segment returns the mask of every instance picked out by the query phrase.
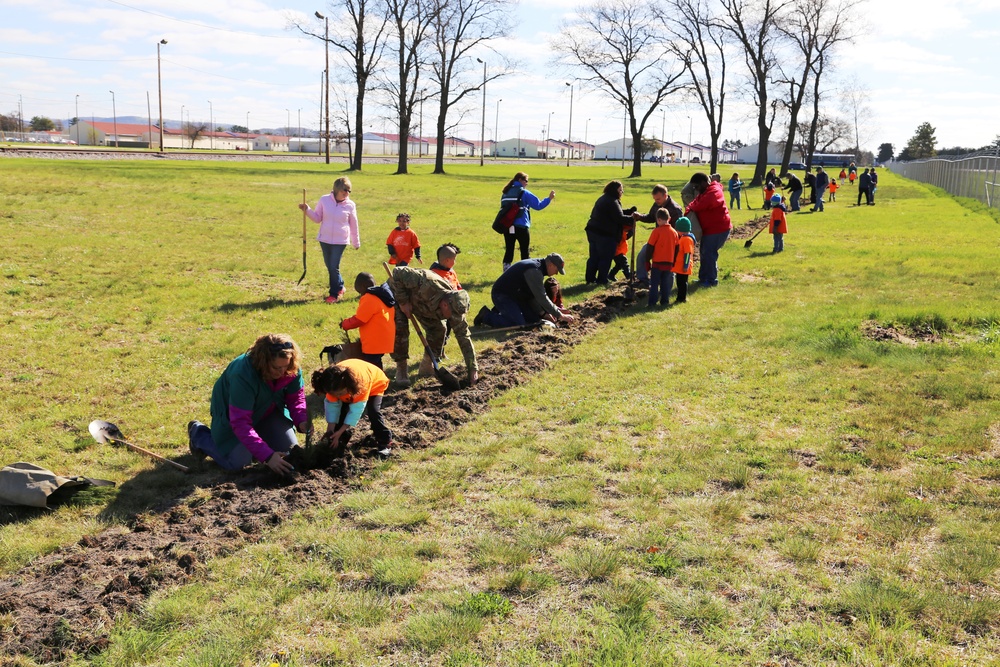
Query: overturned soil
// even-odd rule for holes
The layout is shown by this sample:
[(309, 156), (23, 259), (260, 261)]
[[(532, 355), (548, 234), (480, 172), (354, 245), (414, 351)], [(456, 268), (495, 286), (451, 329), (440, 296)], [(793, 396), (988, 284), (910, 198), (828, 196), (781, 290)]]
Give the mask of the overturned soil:
[(749, 239), (762, 229), (768, 226), (770, 218), (769, 213), (755, 218), (739, 226), (734, 225), (730, 236), (730, 240), (744, 240)]
[[(298, 460), (296, 476), (280, 480), (261, 466), (238, 475), (220, 472), (216, 480), (200, 489), (188, 488), (178, 496), (115, 527), (48, 554), (0, 582), (0, 613), (11, 619), (0, 641), (0, 655), (30, 654), (46, 663), (76, 654), (97, 652), (108, 646), (110, 627), (118, 613), (138, 611), (154, 589), (184, 582), (208, 560), (260, 539), (267, 530), (304, 508), (329, 503), (348, 488), (348, 479), (375, 463), (366, 445), (372, 444), (370, 433), (359, 432), (343, 457), (306, 455)], [(400, 448), (421, 448), (443, 438), (488, 408), (489, 401), (538, 373), (599, 326), (633, 307), (619, 284), (573, 307), (578, 320), (558, 328), (519, 332), (479, 356), (480, 382), (449, 394), (433, 379), (419, 381), (411, 388), (386, 394), (382, 410)], [(452, 367), (461, 378), (465, 373)]]
[(872, 320), (861, 323), (861, 330), (864, 337), (870, 340), (882, 342), (893, 342), (913, 347), (921, 343), (941, 342), (942, 338), (939, 333), (927, 324), (921, 324), (902, 327), (898, 326), (881, 324)]

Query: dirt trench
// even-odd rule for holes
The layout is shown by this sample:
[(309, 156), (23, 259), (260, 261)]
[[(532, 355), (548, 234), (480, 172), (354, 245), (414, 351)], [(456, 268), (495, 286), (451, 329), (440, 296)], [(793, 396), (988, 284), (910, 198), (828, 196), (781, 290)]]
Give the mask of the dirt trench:
[[(371, 466), (365, 433), (357, 434), (358, 447), (345, 458), (303, 460), (294, 479), (279, 479), (261, 466), (241, 474), (220, 473), (215, 481), (200, 489), (190, 488), (121, 526), (114, 527), (34, 560), (30, 565), (0, 581), (0, 614), (11, 619), (2, 630), (0, 655), (31, 655), (44, 662), (100, 651), (108, 645), (111, 626), (121, 612), (137, 612), (154, 589), (186, 582), (204, 562), (262, 538), (266, 531), (304, 508), (329, 503), (348, 488), (348, 479)], [(412, 388), (387, 394), (382, 408), (401, 448), (421, 448), (445, 437), (488, 408), (489, 401), (541, 371), (595, 329), (632, 307), (620, 283), (573, 307), (579, 319), (556, 329), (519, 332), (480, 355), (480, 380), (476, 386), (447, 394), (434, 379), (417, 382)]]

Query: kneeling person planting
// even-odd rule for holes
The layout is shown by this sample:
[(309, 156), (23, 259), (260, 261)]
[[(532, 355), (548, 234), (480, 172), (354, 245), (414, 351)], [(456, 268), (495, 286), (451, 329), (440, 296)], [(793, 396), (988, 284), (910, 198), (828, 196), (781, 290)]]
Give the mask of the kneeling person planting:
[(574, 317), (553, 302), (549, 297), (544, 284), (545, 278), (558, 274), (565, 274), (563, 257), (556, 253), (551, 253), (543, 259), (528, 259), (515, 263), (501, 275), (494, 284), (490, 294), (494, 304), (492, 310), (484, 306), (475, 318), (475, 324), (498, 328), (535, 324), (544, 318), (554, 322), (561, 321), (572, 321)]
[[(374, 365), (359, 359), (349, 359), (313, 373), (311, 381), (314, 392), (324, 396), (325, 415), (328, 425), (326, 433), (331, 448), (336, 449), (345, 433), (357, 426), (363, 414), (367, 414), (380, 455), (386, 456), (391, 453), (392, 434), (385, 424), (381, 411), (382, 396), (389, 384), (388, 378), (383, 371)], [(350, 438), (349, 434), (343, 444)]]

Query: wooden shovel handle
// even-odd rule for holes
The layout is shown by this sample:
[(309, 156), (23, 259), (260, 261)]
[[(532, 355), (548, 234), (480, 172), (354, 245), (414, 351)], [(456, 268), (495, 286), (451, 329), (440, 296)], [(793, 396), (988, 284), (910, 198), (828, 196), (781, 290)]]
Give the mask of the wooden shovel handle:
[(123, 440), (107, 436), (110, 441), (124, 445), (134, 451), (141, 453), (158, 460), (166, 463), (186, 473), (189, 472), (189, 468), (173, 461), (153, 452)]

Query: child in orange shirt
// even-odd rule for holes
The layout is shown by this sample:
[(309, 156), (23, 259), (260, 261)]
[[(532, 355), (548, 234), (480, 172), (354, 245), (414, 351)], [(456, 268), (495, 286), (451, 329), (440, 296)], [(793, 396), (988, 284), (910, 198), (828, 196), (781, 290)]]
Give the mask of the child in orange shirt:
[[(327, 427), (326, 436), (330, 447), (336, 451), (338, 445), (345, 446), (350, 437), (350, 430), (357, 426), (363, 413), (368, 416), (378, 450), (380, 456), (390, 456), (392, 446), (392, 433), (385, 424), (381, 411), (382, 397), (390, 382), (382, 370), (362, 359), (348, 359), (312, 373), (311, 382), (314, 392), (323, 395)], [(348, 437), (341, 444), (341, 438), (346, 432)]]
[(362, 359), (382, 370), (382, 356), (393, 352), (395, 336), (395, 299), (387, 283), (377, 286), (373, 275), (366, 272), (358, 273), (354, 286), (355, 290), (361, 295), (355, 315), (342, 321), (340, 327), (347, 331), (358, 327), (362, 349)]
[(389, 263), (398, 266), (407, 266), (414, 256), (422, 265), (420, 246), (417, 236), (410, 228), (410, 215), (404, 212), (397, 215), (396, 219), (397, 227), (391, 232), (386, 241), (388, 252), (390, 256)]
[(656, 218), (656, 227), (651, 234), (647, 243), (652, 249), (649, 261), (651, 265), (648, 307), (656, 306), (658, 296), (662, 307), (667, 306), (673, 285), (673, 268), (677, 251), (678, 234), (670, 224), (669, 210), (662, 208), (657, 211)]
[(836, 201), (836, 192), (839, 187), (838, 183), (836, 179), (831, 179), (829, 186), (829, 201), (832, 202)]
[(784, 198), (776, 194), (771, 198), (771, 215), (769, 223), (769, 233), (773, 234), (774, 240), (773, 253), (775, 254), (783, 251), (784, 247), (783, 242), (783, 237), (787, 232), (787, 226), (786, 219), (787, 207), (783, 202)]
[(769, 181), (764, 187), (764, 199), (762, 209), (767, 210), (770, 206), (770, 202), (775, 193), (774, 184)]
[(677, 297), (675, 303), (686, 303), (688, 280), (692, 272), (693, 256), (696, 239), (691, 232), (691, 224), (689, 219), (681, 216), (676, 223), (676, 230), (678, 234), (678, 241), (676, 257), (672, 270), (676, 277), (677, 287)]
[(430, 266), (430, 270), (445, 279), (452, 285), (452, 289), (457, 291), (462, 289), (454, 269), (457, 256), (461, 252), (457, 245), (451, 244), (444, 244), (437, 249), (437, 261)]
[(614, 266), (609, 275), (609, 280), (615, 280), (619, 271), (622, 272), (626, 280), (631, 280), (631, 273), (629, 269), (627, 256), (629, 251), (629, 239), (633, 237), (635, 226), (634, 221), (630, 224), (624, 224), (621, 238), (617, 247), (614, 259)]

